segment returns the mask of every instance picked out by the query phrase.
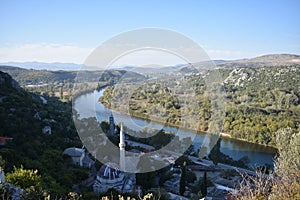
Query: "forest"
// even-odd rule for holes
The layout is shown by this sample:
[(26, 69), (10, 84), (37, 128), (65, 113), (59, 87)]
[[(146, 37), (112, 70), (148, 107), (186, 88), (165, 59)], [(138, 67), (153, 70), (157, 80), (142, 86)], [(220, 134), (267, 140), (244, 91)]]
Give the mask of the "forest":
[[(23, 88), (7, 74), (0, 73), (0, 101), (1, 105), (0, 119), (3, 124), (0, 128), (0, 136), (14, 138), (0, 148), (0, 164), (7, 173), (7, 180), (16, 183), (20, 182), (22, 188), (26, 189), (28, 195), (39, 196), (51, 193), (51, 198), (64, 199), (91, 199), (99, 197), (88, 188), (80, 186), (80, 182), (86, 179), (89, 175), (89, 170), (73, 165), (70, 158), (62, 154), (64, 149), (71, 146), (81, 148), (82, 144), (75, 129), (72, 117), (71, 100), (72, 92), (69, 97), (67, 92), (73, 82), (66, 80), (55, 84), (58, 95), (51, 92), (45, 87)], [(276, 137), (280, 128), (291, 127), (285, 134), (299, 132), (299, 67), (291, 66), (284, 67), (247, 68), (235, 69), (219, 69), (222, 80), (226, 102), (226, 109), (224, 115), (225, 120), (222, 129), (232, 137), (246, 140), (257, 143), (275, 146), (277, 145)], [(130, 114), (144, 118), (150, 118), (176, 126), (180, 125), (182, 114), (200, 115), (195, 121), (185, 122), (184, 127), (194, 129), (196, 123), (201, 131), (207, 131), (209, 124), (208, 122), (211, 118), (211, 97), (206, 90), (205, 74), (195, 74), (184, 78), (168, 80), (168, 84), (153, 82), (147, 85), (139, 84), (130, 93), (129, 109)], [(104, 95), (99, 101), (111, 108), (121, 110), (126, 108), (125, 103), (119, 100), (124, 100), (124, 93), (134, 82), (126, 82), (125, 86), (121, 85), (108, 86), (120, 81), (122, 74), (112, 73), (110, 78), (101, 80), (106, 88)], [(158, 184), (162, 184), (169, 176), (166, 168), (161, 171), (145, 174), (137, 174), (138, 181), (146, 188), (152, 184), (141, 180), (152, 180), (159, 175), (161, 180)], [(159, 137), (154, 137), (147, 141), (140, 141), (159, 148), (174, 136), (169, 133), (160, 132)], [(46, 126), (51, 126), (52, 134), (43, 134), (41, 129)], [(214, 154), (219, 155), (217, 151), (209, 156), (211, 160), (216, 160)], [(44, 104), (40, 97), (41, 93), (47, 100), (47, 104)], [(89, 89), (90, 85), (83, 85), (79, 90)], [(95, 170), (99, 169), (102, 163), (96, 162)], [(228, 162), (232, 164), (232, 160), (225, 157), (224, 163)], [(108, 124), (104, 122), (100, 126), (108, 128)], [(192, 174), (188, 174), (189, 179), (195, 181)], [(186, 103), (191, 97), (195, 97), (191, 103)], [(25, 181), (24, 177), (29, 177), (29, 184)], [(193, 110), (197, 104), (199, 110)], [(97, 83), (92, 85), (97, 89)], [(195, 96), (190, 95), (192, 90)], [(114, 143), (118, 142), (116, 137)], [(116, 198), (120, 194), (116, 193)], [(77, 194), (83, 194), (83, 197)]]
[[(226, 103), (223, 123), (222, 132), (228, 133), (231, 137), (269, 146), (275, 146), (275, 132), (281, 128), (290, 127), (297, 132), (299, 131), (300, 113), (300, 66), (276, 66), (274, 67), (248, 68), (222, 69), (217, 69), (222, 81), (220, 87), (224, 89), (223, 98)], [(209, 71), (202, 74), (197, 74), (179, 79), (174, 78), (151, 81), (144, 84), (110, 86), (105, 90), (104, 95), (98, 100), (111, 109), (120, 111), (127, 114), (146, 119), (156, 120), (169, 125), (178, 126), (203, 132), (207, 131), (209, 127), (209, 123), (212, 118), (212, 100), (215, 94), (208, 91), (205, 76), (210, 73)], [(183, 116), (189, 116), (195, 116), (186, 121), (182, 120)]]

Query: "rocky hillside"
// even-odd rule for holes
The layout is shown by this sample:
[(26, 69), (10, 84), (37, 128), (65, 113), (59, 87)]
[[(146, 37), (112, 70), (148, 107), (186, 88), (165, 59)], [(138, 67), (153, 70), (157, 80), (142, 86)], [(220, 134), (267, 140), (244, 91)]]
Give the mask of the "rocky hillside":
[[(232, 137), (256, 143), (276, 146), (275, 139), (277, 131), (283, 128), (290, 127), (297, 133), (300, 129), (300, 66), (268, 66), (266, 67), (250, 68), (218, 69), (222, 76), (224, 81), (223, 83), (225, 91), (224, 95), (226, 106), (223, 127), (223, 131)], [(211, 71), (195, 74), (182, 79), (175, 78), (164, 82), (156, 80), (148, 85), (142, 85), (133, 92), (122, 93), (123, 88), (108, 88), (100, 99), (101, 102), (115, 110), (126, 112), (127, 104), (120, 102), (124, 99), (128, 99), (127, 94), (132, 94), (129, 105), (130, 113), (138, 117), (147, 118), (150, 116), (154, 119), (176, 126), (183, 125), (187, 128), (202, 131), (207, 131), (209, 127), (210, 121), (213, 115), (211, 107), (211, 98), (207, 92), (206, 87), (205, 77), (208, 77)], [(181, 125), (181, 118), (184, 114), (198, 116), (190, 119)], [(195, 102), (200, 107), (196, 110)], [(194, 90), (195, 96), (190, 96)], [(186, 88), (186, 84), (193, 87)], [(162, 109), (165, 113), (159, 113)]]
[[(179, 68), (178, 72), (183, 73), (181, 74), (199, 73), (199, 69), (208, 69), (212, 70), (214, 68), (212, 67), (221, 68), (245, 68), (250, 67), (254, 68), (268, 66), (299, 66), (300, 64), (300, 55), (288, 54), (268, 54), (270, 55), (265, 55), (249, 59), (233, 60), (225, 61), (227, 60), (217, 60), (209, 62), (207, 61), (185, 65), (180, 68)], [(212, 64), (214, 62), (215, 66)]]
[(225, 68), (245, 67), (254, 67), (273, 66), (293, 66), (300, 65), (300, 55), (286, 54), (272, 54), (268, 55), (265, 55), (249, 59), (246, 59), (231, 61), (223, 63), (217, 64), (218, 67)]
[(225, 80), (224, 84), (236, 87), (241, 87), (249, 89), (266, 88), (294, 88), (300, 85), (300, 66), (291, 66), (283, 67), (279, 66), (277, 67), (272, 67), (250, 68), (239, 68), (233, 69)]
[[(14, 166), (19, 167), (22, 165), (27, 169), (37, 169), (42, 178), (43, 188), (47, 188), (51, 193), (59, 195), (65, 194), (72, 189), (73, 183), (78, 181), (81, 177), (86, 177), (86, 173), (80, 169), (75, 168), (71, 163), (70, 158), (62, 156), (62, 153), (65, 148), (72, 146), (82, 146), (79, 140), (71, 118), (71, 106), (56, 99), (45, 96), (42, 99), (40, 95), (30, 93), (19, 87), (17, 82), (8, 74), (0, 71), (0, 119), (1, 123), (0, 130), (0, 136), (11, 138), (6, 144), (0, 146), (0, 154), (5, 161), (5, 172), (11, 172)], [(52, 132), (45, 132), (45, 127), (49, 130)]]
[(274, 141), (276, 131), (282, 128), (290, 127), (296, 131), (294, 132), (299, 132), (300, 128), (300, 66), (277, 66), (273, 67), (250, 68), (239, 68), (231, 70), (224, 80), (224, 84), (226, 88), (227, 108), (226, 119), (223, 130), (230, 133), (234, 137), (245, 139), (249, 141), (266, 144), (276, 145)]

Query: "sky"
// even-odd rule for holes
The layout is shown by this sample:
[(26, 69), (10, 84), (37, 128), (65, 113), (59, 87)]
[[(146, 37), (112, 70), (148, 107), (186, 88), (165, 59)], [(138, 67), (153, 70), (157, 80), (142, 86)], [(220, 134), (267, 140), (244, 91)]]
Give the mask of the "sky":
[(205, 1), (199, 0), (176, 1), (170, 0), (153, 0), (149, 1), (143, 0), (112, 1), (56, 0), (47, 1), (43, 0), (0, 0), (0, 62), (19, 61), (62, 62), (83, 63), (89, 54), (102, 43), (114, 36), (127, 31), (148, 27), (154, 27), (176, 31), (192, 39), (204, 49), (211, 59), (236, 59), (249, 58), (271, 53), (283, 53), (300, 54), (300, 0), (253, 0), (249, 1), (243, 0), (238, 1), (228, 0), (209, 0)]

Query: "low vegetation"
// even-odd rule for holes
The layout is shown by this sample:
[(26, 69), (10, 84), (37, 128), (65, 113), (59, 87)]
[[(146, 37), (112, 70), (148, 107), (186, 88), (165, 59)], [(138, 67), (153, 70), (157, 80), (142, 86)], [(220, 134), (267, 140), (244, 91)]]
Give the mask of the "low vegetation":
[[(247, 141), (265, 145), (276, 146), (275, 138), (276, 138), (275, 132), (282, 128), (290, 127), (295, 131), (299, 131), (300, 115), (300, 66), (279, 66), (275, 67), (224, 69), (218, 70), (221, 76), (224, 90), (223, 97), (226, 103), (222, 131), (234, 138), (242, 139)], [(208, 92), (206, 86), (205, 78), (209, 72), (202, 75), (193, 75), (180, 80), (176, 79), (163, 79), (160, 81), (150, 82), (133, 87), (130, 85), (108, 87), (99, 101), (111, 109), (120, 111), (134, 116), (157, 121), (174, 126), (178, 126), (199, 131), (207, 131), (213, 115), (211, 100), (215, 98), (213, 93)], [(194, 116), (185, 121), (183, 120), (185, 116)]]
[(300, 199), (300, 156), (299, 158), (300, 150), (300, 133), (293, 132), (291, 128), (286, 128), (278, 131), (276, 134), (277, 135), (276, 140), (279, 153), (279, 157), (275, 161), (275, 171), (269, 175), (266, 175), (264, 172), (260, 171), (257, 172), (257, 176), (253, 177), (249, 176), (245, 176), (238, 189), (237, 197), (235, 198), (243, 200), (266, 199), (286, 199), (293, 200)]
[[(62, 155), (64, 149), (71, 146), (81, 147), (82, 143), (79, 139), (72, 119), (71, 98), (74, 93), (71, 89), (74, 85), (74, 72), (54, 72), (30, 70), (10, 69), (12, 74), (20, 83), (21, 87), (9, 76), (1, 72), (0, 81), (0, 136), (13, 138), (0, 148), (0, 166), (5, 169), (7, 181), (27, 191), (27, 196), (23, 199), (95, 199), (99, 198), (108, 199), (113, 195), (113, 199), (136, 199), (141, 198), (130, 194), (120, 194), (113, 190), (101, 195), (93, 194), (89, 188), (77, 187), (78, 193), (74, 192), (74, 187), (88, 177), (88, 170), (73, 165), (69, 157)], [(261, 173), (254, 177), (245, 177), (239, 188), (236, 199), (300, 199), (300, 146), (300, 131), (299, 127), (300, 119), (300, 66), (285, 66), (283, 67), (273, 67), (230, 69), (219, 70), (222, 76), (225, 98), (227, 103), (224, 115), (223, 131), (233, 137), (261, 144), (276, 146), (278, 150), (279, 156), (276, 160), (274, 173), (268, 175)], [(92, 88), (108, 86), (99, 102), (110, 108), (125, 112), (129, 105), (129, 114), (146, 119), (154, 119), (170, 125), (183, 127), (207, 132), (212, 115), (211, 95), (207, 92), (204, 75), (196, 74), (179, 80), (169, 79), (167, 85), (157, 82), (151, 82), (147, 85), (141, 85), (133, 91), (129, 91), (129, 98), (124, 98), (124, 87), (109, 86), (117, 82), (123, 77), (125, 71), (111, 71), (101, 78), (90, 79), (91, 83), (78, 84), (78, 91)], [(137, 174), (137, 183), (147, 189), (160, 186), (173, 175), (168, 173), (169, 169), (165, 168), (159, 171), (142, 174)], [(162, 130), (157, 135), (146, 141), (142, 138), (136, 140), (153, 146), (158, 149), (171, 140), (179, 140), (170, 133), (166, 133)], [(208, 157), (217, 165), (219, 161), (230, 164), (234, 162), (242, 167), (246, 165), (247, 160), (234, 161), (220, 152), (220, 139)], [(195, 190), (201, 190), (199, 196), (204, 196), (207, 188), (211, 183), (203, 178), (195, 183)], [(194, 174), (183, 167), (184, 176), (181, 193), (184, 193), (183, 183), (192, 183), (196, 181)], [(168, 199), (167, 192), (148, 193), (143, 199)], [(0, 199), (10, 199), (8, 188), (0, 186)], [(189, 121), (181, 121), (184, 114), (198, 115), (198, 118), (193, 118)], [(51, 126), (52, 134), (43, 134), (42, 129), (46, 126)], [(129, 82), (144, 80), (143, 76), (133, 76)], [(108, 123), (104, 121), (101, 125), (108, 130)], [(40, 97), (41, 93), (47, 101), (45, 105)], [(144, 133), (152, 133), (145, 128)], [(231, 176), (224, 172), (223, 177)], [(190, 91), (194, 92), (194, 96), (190, 96)], [(196, 99), (192, 101), (184, 101), (192, 98)], [(34, 85), (34, 87), (24, 87), (28, 85)], [(126, 103), (121, 101), (129, 99)], [(155, 178), (160, 176), (162, 180)], [(192, 87), (187, 88), (186, 84)]]

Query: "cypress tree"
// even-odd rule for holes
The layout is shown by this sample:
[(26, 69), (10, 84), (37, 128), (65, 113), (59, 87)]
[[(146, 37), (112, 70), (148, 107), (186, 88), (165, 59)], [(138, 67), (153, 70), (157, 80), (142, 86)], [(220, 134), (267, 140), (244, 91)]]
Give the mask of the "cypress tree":
[(64, 99), (63, 90), (63, 85), (61, 83), (60, 92), (60, 98), (61, 100)]
[(186, 162), (184, 162), (181, 169), (181, 173), (180, 186), (180, 190), (179, 188), (180, 192), (179, 190), (180, 195), (183, 195), (185, 191), (186, 181)]
[(217, 165), (220, 159), (223, 155), (220, 150), (221, 140), (221, 138), (219, 138), (215, 145), (213, 147), (208, 157), (213, 161), (214, 165)]
[(201, 191), (202, 197), (205, 197), (207, 194), (207, 174), (205, 170), (203, 178), (201, 185)]

